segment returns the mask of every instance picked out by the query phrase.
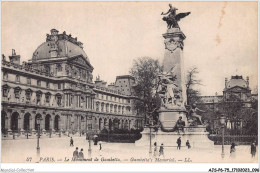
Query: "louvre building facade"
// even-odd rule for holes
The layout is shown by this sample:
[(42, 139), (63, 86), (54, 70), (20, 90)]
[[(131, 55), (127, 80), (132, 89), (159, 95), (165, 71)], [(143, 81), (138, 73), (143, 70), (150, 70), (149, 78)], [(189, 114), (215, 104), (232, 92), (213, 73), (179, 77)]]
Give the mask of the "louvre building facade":
[[(37, 125), (40, 119), (40, 127), (42, 134), (55, 133), (60, 135), (77, 134), (86, 133), (90, 131), (97, 133), (104, 129), (112, 130), (116, 128), (123, 129), (137, 129), (142, 127), (142, 117), (138, 115), (133, 106), (134, 98), (131, 93), (131, 86), (135, 80), (130, 76), (118, 76), (115, 83), (108, 85), (98, 77), (94, 83), (92, 73), (94, 69), (90, 63), (89, 59), (83, 49), (83, 44), (64, 31), (61, 35), (56, 29), (52, 29), (50, 34), (47, 34), (46, 41), (37, 48), (28, 62), (20, 62), (20, 55), (16, 55), (15, 49), (12, 53), (8, 60), (3, 54), (1, 71), (2, 83), (2, 99), (1, 122), (2, 137), (4, 138), (11, 134), (17, 134), (18, 137), (23, 137), (25, 133), (35, 134), (39, 127)], [(122, 91), (122, 83), (124, 83), (124, 88)]]

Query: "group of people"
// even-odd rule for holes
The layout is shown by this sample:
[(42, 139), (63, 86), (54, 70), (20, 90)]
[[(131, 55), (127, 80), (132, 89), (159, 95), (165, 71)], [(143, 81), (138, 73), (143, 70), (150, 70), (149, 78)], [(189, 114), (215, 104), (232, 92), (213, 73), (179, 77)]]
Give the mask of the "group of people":
[[(179, 137), (176, 142), (177, 144), (177, 149), (179, 149), (180, 151), (181, 147), (181, 137)], [(186, 143), (187, 148), (190, 149), (191, 147), (189, 140), (187, 140)]]
[[(162, 143), (159, 148), (159, 157), (162, 156), (164, 157), (164, 144)], [(180, 136), (177, 140), (177, 149), (179, 149), (180, 151), (181, 147), (181, 138)], [(156, 158), (157, 154), (157, 142), (154, 142), (154, 155)], [(187, 140), (186, 143), (187, 148), (190, 149), (191, 147), (189, 140)]]
[[(84, 156), (83, 149), (82, 147), (79, 153), (78, 148), (77, 146), (75, 150), (73, 153), (73, 159), (74, 161), (79, 160), (79, 161), (84, 159)], [(74, 145), (74, 141), (72, 137), (70, 139), (70, 146), (73, 147)], [(103, 150), (102, 149), (102, 145), (103, 144), (99, 143), (99, 151)], [(94, 140), (94, 146), (96, 141), (96, 146), (97, 144), (96, 140), (95, 142)], [(100, 155), (101, 157), (101, 152)]]
[(82, 147), (79, 153), (78, 151), (78, 147), (76, 147), (76, 149), (73, 153), (73, 161), (79, 160), (83, 160), (84, 158), (83, 149)]

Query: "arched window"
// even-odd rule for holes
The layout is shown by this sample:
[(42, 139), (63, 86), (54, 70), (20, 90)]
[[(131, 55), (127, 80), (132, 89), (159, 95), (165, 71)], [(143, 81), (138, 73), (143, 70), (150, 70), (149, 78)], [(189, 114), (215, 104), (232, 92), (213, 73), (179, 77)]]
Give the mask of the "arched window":
[(59, 123), (60, 119), (59, 115), (56, 115), (55, 117), (54, 124), (54, 128), (56, 131), (59, 130)]
[(104, 112), (104, 103), (101, 103), (101, 112)]
[(3, 87), (3, 97), (8, 97), (9, 87), (8, 85), (3, 85), (2, 89)]
[(36, 102), (38, 105), (41, 101), (41, 97), (42, 93), (41, 91), (37, 91), (36, 94)]
[(56, 95), (57, 105), (60, 106), (61, 106), (62, 102), (61, 104), (62, 96), (59, 94)]
[(62, 65), (61, 64), (57, 64), (57, 70), (58, 72), (62, 71)]
[(51, 94), (49, 92), (45, 94), (45, 102), (47, 103), (51, 102), (50, 101)]
[(18, 87), (14, 88), (14, 90), (15, 98), (18, 99), (20, 98), (21, 88), (19, 87)]
[(31, 100), (32, 90), (31, 89), (27, 89), (25, 95), (26, 93), (26, 100), (29, 101)]

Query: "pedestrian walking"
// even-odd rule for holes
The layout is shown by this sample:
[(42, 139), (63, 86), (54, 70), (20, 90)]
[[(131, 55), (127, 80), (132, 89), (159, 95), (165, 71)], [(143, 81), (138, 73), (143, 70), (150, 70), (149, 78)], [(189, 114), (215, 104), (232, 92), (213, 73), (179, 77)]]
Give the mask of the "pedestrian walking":
[(76, 147), (76, 149), (73, 153), (73, 160), (77, 160), (79, 158), (78, 147)]
[(81, 150), (78, 155), (79, 160), (83, 160), (84, 158), (83, 149), (81, 147)]
[(179, 149), (180, 151), (181, 145), (181, 138), (180, 136), (177, 140), (177, 142), (176, 142), (178, 146), (177, 145), (177, 149)]
[(230, 149), (230, 157), (234, 158), (235, 156), (235, 151), (236, 151), (235, 147), (235, 143), (232, 143)]
[(189, 150), (191, 147), (189, 140), (186, 141), (186, 146), (187, 146)]
[(256, 150), (256, 146), (254, 141), (251, 145), (251, 152), (252, 158), (255, 158)]
[(154, 142), (154, 155), (156, 158), (157, 154), (157, 142)]
[(164, 148), (163, 143), (162, 143), (159, 150), (159, 156), (163, 155), (164, 158)]
[(102, 149), (102, 144), (100, 142), (99, 144), (100, 148), (99, 146), (100, 152)]
[(73, 142), (74, 144), (73, 138), (71, 136), (70, 142), (70, 146), (74, 147), (72, 146), (74, 146)]

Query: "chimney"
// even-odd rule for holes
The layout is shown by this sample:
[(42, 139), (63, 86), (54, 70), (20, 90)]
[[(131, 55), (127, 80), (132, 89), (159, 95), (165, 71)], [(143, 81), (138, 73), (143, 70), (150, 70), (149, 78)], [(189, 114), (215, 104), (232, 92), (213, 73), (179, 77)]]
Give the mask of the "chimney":
[(10, 63), (11, 62), (13, 62), (15, 64), (20, 65), (20, 55), (16, 55), (15, 49), (12, 49), (12, 56), (9, 56)]
[(228, 79), (226, 77), (225, 80), (225, 88), (227, 88)]

